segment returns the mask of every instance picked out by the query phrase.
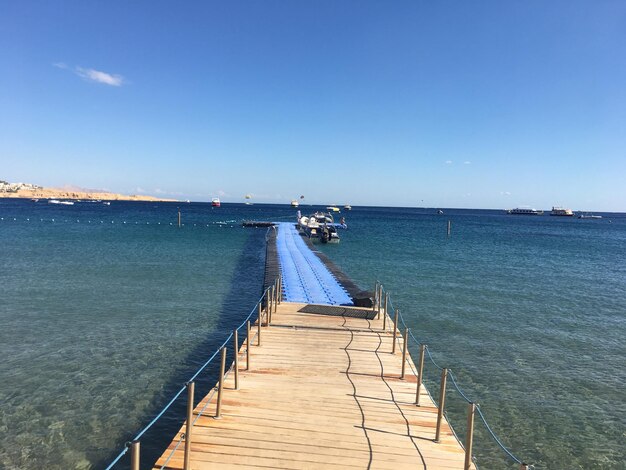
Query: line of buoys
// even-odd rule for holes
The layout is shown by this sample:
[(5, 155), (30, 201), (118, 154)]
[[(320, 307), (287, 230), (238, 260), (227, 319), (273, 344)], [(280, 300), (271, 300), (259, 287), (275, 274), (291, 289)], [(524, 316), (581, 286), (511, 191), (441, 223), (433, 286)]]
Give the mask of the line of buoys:
[[(193, 227), (217, 227), (221, 228), (226, 227), (234, 228), (240, 226), (234, 222), (236, 221), (217, 221), (219, 222), (201, 223), (193, 223)], [(16, 217), (0, 217), (0, 221), (13, 221), (17, 222), (24, 221), (30, 222), (31, 218), (20, 219)], [(82, 219), (68, 220), (66, 219), (61, 221), (67, 223), (85, 223), (90, 224), (93, 222), (98, 222), (98, 220), (95, 221)], [(167, 223), (157, 222), (152, 222), (146, 221), (144, 225), (165, 225), (174, 226), (172, 222)], [(127, 225), (133, 223), (128, 221), (110, 220), (111, 224), (122, 224)], [(38, 222), (60, 222), (57, 218), (46, 219), (40, 218)], [(100, 224), (108, 223), (109, 221), (99, 220)], [(143, 222), (134, 221), (135, 225), (143, 224)], [(181, 223), (180, 226), (184, 226), (187, 224)], [(36, 219), (32, 220), (36, 222)]]

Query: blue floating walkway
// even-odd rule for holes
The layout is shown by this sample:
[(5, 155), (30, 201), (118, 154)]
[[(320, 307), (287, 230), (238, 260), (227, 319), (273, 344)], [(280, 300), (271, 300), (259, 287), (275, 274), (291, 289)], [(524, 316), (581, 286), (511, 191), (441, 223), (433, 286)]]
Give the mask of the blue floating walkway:
[(332, 273), (307, 245), (292, 223), (277, 223), (276, 245), (282, 278), (283, 294), (283, 300), (290, 302), (299, 302), (332, 305), (353, 305), (352, 299)]

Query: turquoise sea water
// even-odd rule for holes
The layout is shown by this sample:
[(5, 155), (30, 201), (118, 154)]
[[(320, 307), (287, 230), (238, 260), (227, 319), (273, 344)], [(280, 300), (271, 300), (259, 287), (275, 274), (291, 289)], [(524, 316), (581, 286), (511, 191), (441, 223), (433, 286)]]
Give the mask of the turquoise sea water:
[[(28, 201), (0, 200), (0, 357), (0, 468), (103, 468), (127, 440), (146, 424), (248, 313), (260, 294), (263, 270), (265, 230), (240, 228), (241, 219), (288, 220), (296, 211), (286, 206), (224, 204), (219, 210), (203, 204), (113, 202), (110, 207), (90, 202), (61, 207)], [(415, 336), (428, 344), (437, 362), (452, 369), (465, 393), (479, 404), (493, 429), (514, 454), (541, 468), (622, 468), (626, 459), (626, 368), (626, 218), (620, 214), (605, 214), (603, 220), (510, 216), (497, 211), (447, 210), (439, 216), (430, 209), (357, 208), (345, 214), (349, 227), (340, 244), (319, 247), (363, 288), (371, 288), (376, 278), (385, 284)], [(146, 461), (160, 453), (176, 431), (183, 412), (179, 407), (141, 441)], [(482, 468), (509, 468), (501, 452), (477, 424), (476, 453)], [(448, 417), (461, 436), (465, 426), (465, 406), (456, 393), (448, 393)], [(438, 371), (427, 362), (426, 375), (431, 392), (437, 393)], [(177, 206), (181, 207), (185, 227), (176, 228)], [(208, 369), (203, 386), (213, 384), (215, 370)], [(452, 220), (452, 237), (446, 237), (446, 220)]]

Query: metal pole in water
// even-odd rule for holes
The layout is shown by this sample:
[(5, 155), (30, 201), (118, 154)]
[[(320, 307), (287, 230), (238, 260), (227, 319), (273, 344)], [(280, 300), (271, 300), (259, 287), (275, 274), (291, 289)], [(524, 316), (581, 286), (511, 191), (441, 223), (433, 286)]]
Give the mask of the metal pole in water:
[(222, 348), (221, 359), (221, 364), (218, 389), (218, 394), (216, 408), (216, 414), (215, 418), (221, 418), (221, 404), (223, 391), (223, 387), (226, 359), (227, 349), (225, 346)]
[(192, 438), (194, 398), (195, 384), (194, 382), (188, 382), (187, 385), (188, 396), (187, 405), (187, 415), (185, 435), (184, 462), (184, 470), (189, 470), (190, 466), (190, 454), (191, 442)]
[(447, 236), (449, 237), (451, 234), (451, 220), (448, 220), (447, 225)]
[(178, 227), (181, 227), (181, 212), (179, 208), (178, 209)]
[(237, 329), (234, 329), (233, 334), (234, 350), (233, 348), (234, 354), (234, 378), (235, 390), (239, 390), (239, 358), (238, 337), (238, 333)]
[(131, 443), (131, 470), (139, 470), (140, 468), (140, 442), (136, 440)]
[(476, 404), (472, 403), (468, 403), (468, 410), (467, 431), (465, 447), (465, 457), (464, 470), (469, 470), (471, 465), (472, 459), (473, 434), (474, 426), (474, 419)]
[(422, 344), (420, 346), (418, 364), (418, 372), (416, 392), (416, 400), (415, 402), (416, 406), (420, 406), (420, 394), (423, 376), (424, 356), (426, 345)]
[(401, 375), (400, 379), (404, 379), (405, 377), (406, 358), (407, 354), (408, 340), (408, 336), (409, 330), (407, 326), (404, 333), (402, 359), (402, 364)]
[(258, 318), (257, 325), (258, 323), (257, 342), (257, 346), (261, 346), (261, 333), (262, 313), (262, 302), (263, 298), (259, 301), (258, 312)]
[(440, 442), (440, 436), (441, 424), (443, 420), (443, 415), (445, 406), (446, 388), (448, 368), (443, 368), (441, 376), (440, 388), (439, 401), (439, 405), (437, 417), (436, 432), (435, 438), (435, 442)]
[(393, 333), (393, 337), (392, 354), (395, 354), (396, 346), (397, 326), (399, 313), (399, 309), (396, 308), (394, 318)]

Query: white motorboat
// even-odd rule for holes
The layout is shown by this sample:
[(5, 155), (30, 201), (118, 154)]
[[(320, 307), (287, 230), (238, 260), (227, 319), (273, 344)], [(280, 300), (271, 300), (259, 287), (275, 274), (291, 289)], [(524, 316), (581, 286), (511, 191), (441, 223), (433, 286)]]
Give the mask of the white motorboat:
[(74, 205), (74, 202), (72, 201), (59, 200), (55, 199), (51, 199), (47, 202), (51, 204), (70, 205)]
[(340, 239), (337, 232), (332, 215), (328, 213), (317, 212), (309, 216), (301, 216), (298, 222), (298, 228), (307, 236), (312, 240), (318, 240), (324, 243), (338, 243)]

